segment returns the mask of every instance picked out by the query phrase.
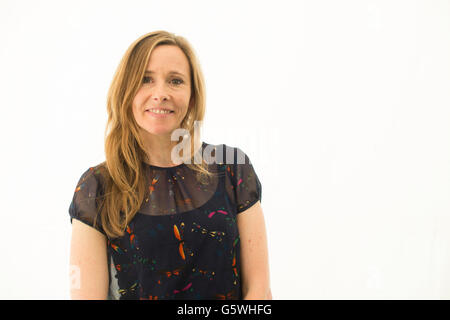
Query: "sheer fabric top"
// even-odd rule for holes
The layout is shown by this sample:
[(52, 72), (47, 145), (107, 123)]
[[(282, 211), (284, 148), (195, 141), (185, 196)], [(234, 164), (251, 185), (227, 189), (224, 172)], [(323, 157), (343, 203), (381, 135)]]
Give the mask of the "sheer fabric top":
[[(213, 145), (203, 142), (200, 149), (205, 159), (216, 159), (217, 162), (210, 162), (208, 168), (214, 175), (203, 183), (197, 179), (196, 172), (183, 163), (174, 167), (160, 167), (144, 163), (147, 193), (137, 215), (128, 223), (126, 235), (115, 239), (108, 239), (108, 255), (110, 284), (109, 299), (241, 299), (240, 254), (239, 232), (236, 222), (237, 215), (261, 200), (261, 184), (248, 156), (238, 148), (225, 145)], [(101, 171), (101, 164), (86, 170), (79, 179), (69, 208), (70, 222), (74, 218), (94, 228), (106, 236), (101, 224), (99, 213), (99, 201), (104, 193)]]

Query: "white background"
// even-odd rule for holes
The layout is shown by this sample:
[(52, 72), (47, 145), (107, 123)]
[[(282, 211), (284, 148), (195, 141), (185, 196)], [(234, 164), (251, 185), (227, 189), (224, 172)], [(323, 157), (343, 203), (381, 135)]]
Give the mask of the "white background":
[(207, 112), (202, 130), (203, 140), (209, 143), (236, 146), (248, 154), (262, 183), (262, 202), (268, 233), (272, 292), (274, 299), (450, 299), (450, 1), (260, 1), (1, 1), (0, 5), (1, 175), (0, 299), (69, 299), (69, 253), (71, 226), (68, 210), (76, 184), (84, 170), (104, 160), (103, 135), (106, 123), (106, 95), (115, 69), (129, 45), (142, 34), (163, 29), (183, 36), (194, 46), (206, 78)]

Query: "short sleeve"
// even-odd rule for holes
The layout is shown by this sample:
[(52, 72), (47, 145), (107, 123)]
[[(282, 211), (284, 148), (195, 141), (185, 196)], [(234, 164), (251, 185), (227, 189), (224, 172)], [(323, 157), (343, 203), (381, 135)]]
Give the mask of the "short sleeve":
[(245, 154), (240, 148), (235, 148), (235, 159), (233, 181), (235, 188), (235, 196), (238, 214), (253, 206), (257, 201), (261, 201), (262, 186), (253, 166), (247, 154)]
[[(101, 225), (100, 217), (98, 208), (100, 208), (98, 204), (102, 193), (102, 188), (99, 182), (100, 178), (95, 175), (96, 168), (92, 167), (82, 174), (76, 186), (71, 204), (69, 208), (70, 221), (72, 224), (72, 219), (76, 219), (94, 228), (103, 234), (106, 235)], [(94, 220), (97, 223), (94, 225)]]

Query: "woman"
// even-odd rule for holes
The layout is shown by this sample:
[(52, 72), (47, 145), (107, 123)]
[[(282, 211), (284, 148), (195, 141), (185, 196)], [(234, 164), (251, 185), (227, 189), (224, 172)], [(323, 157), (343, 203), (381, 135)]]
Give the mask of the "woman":
[[(144, 35), (131, 44), (118, 67), (109, 90), (107, 103), (108, 121), (105, 133), (105, 161), (85, 171), (79, 180), (69, 209), (72, 225), (70, 263), (77, 276), (71, 289), (71, 299), (271, 299), (266, 233), (261, 203), (261, 185), (247, 155), (238, 148), (201, 142), (195, 126), (203, 120), (205, 112), (205, 92), (203, 76), (193, 50), (184, 38), (165, 31), (156, 31)], [(173, 138), (175, 132), (184, 133)]]

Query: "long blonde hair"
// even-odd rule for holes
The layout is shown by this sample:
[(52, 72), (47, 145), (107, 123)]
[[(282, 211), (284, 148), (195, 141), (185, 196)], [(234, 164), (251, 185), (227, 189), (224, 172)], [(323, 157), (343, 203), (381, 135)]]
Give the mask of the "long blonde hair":
[[(190, 135), (195, 139), (190, 139), (191, 159), (194, 155), (194, 145), (198, 145), (200, 137), (194, 135), (194, 121), (203, 121), (205, 113), (205, 105), (206, 99), (204, 79), (199, 63), (192, 48), (186, 39), (182, 37), (169, 32), (160, 30), (143, 35), (131, 44), (124, 55), (116, 71), (109, 89), (107, 99), (107, 107), (108, 119), (105, 131), (105, 153), (106, 161), (98, 166), (103, 182), (104, 189), (102, 198), (99, 202), (99, 211), (102, 227), (109, 238), (114, 238), (123, 236), (127, 225), (139, 210), (146, 195), (146, 178), (144, 174), (144, 160), (148, 159), (139, 131), (139, 127), (134, 118), (132, 110), (132, 102), (141, 85), (145, 70), (151, 54), (154, 48), (159, 45), (174, 45), (179, 47), (185, 54), (189, 62), (191, 78), (191, 96), (194, 101), (193, 107), (188, 109), (186, 116), (181, 123), (181, 128), (188, 130)], [(200, 165), (194, 161), (185, 164), (195, 171), (199, 180), (203, 183), (212, 175), (202, 157)]]

